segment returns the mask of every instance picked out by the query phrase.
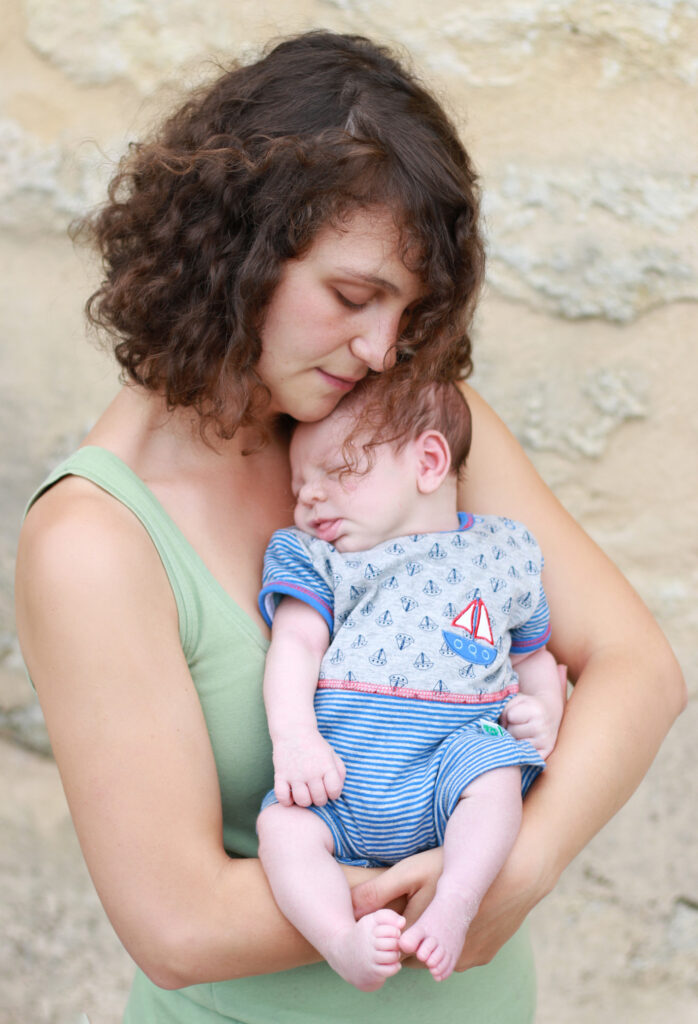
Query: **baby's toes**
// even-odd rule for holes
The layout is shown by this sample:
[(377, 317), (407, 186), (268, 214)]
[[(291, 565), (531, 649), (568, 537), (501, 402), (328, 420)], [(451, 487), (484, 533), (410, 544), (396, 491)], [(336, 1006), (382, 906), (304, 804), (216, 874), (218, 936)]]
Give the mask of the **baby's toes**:
[(387, 936), (391, 936), (395, 934), (399, 936), (405, 924), (405, 918), (393, 911), (385, 908), (374, 913), (373, 917), (374, 923), (374, 931), (376, 935)]
[(426, 936), (416, 951), (416, 955), (419, 960), (426, 964), (430, 956), (432, 956), (438, 945), (437, 939), (431, 936)]
[(399, 952), (394, 949), (376, 949), (375, 954), (375, 962), (384, 965), (390, 965), (399, 962), (400, 957)]
[(449, 954), (445, 954), (438, 963), (433, 966), (428, 965), (432, 975), (436, 981), (442, 981), (449, 977), (453, 970), (455, 965), (455, 958)]
[(413, 926), (400, 935), (399, 944), (400, 948), (405, 954), (414, 955), (424, 937), (422, 931)]
[(447, 958), (447, 954), (443, 947), (437, 944), (434, 949), (424, 962), (426, 966), (432, 971), (438, 968), (441, 964), (443, 960)]

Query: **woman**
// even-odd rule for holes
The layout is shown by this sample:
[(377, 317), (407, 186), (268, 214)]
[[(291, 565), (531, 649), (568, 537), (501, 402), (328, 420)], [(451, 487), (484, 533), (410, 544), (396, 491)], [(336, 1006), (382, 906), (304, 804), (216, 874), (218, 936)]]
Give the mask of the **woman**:
[[(555, 653), (577, 683), (549, 769), (526, 800), (524, 822), (516, 846), (471, 928), (457, 975), (438, 989), (424, 970), (404, 970), (381, 991), (366, 997), (340, 982), (275, 908), (255, 854), (254, 820), (271, 778), (270, 747), (262, 710), (261, 679), (267, 636), (256, 606), (264, 547), (273, 530), (291, 522), (286, 423), (322, 419), (359, 378), (407, 361), (415, 373), (467, 374), (470, 368), (468, 324), (483, 273), (475, 181), (470, 163), (440, 107), (388, 54), (360, 38), (314, 33), (284, 42), (256, 64), (223, 75), (179, 110), (150, 144), (134, 148), (111, 187), (109, 204), (84, 226), (103, 252), (106, 278), (88, 304), (92, 319), (112, 332), (127, 384), (71, 459), (52, 475), (34, 500), (22, 532), (17, 571), (18, 628), (28, 667), (40, 697), (69, 803), (90, 872), (113, 925), (139, 967), (125, 1020), (178, 1022), (320, 1020), (531, 1021), (534, 996), (529, 946), (520, 925), (568, 863), (636, 787), (685, 698), (680, 673), (660, 632), (630, 587), (556, 502), (498, 418), (470, 388), (474, 438), (461, 508), (511, 515), (530, 525), (544, 549)], [(410, 859), (383, 873), (350, 869), (358, 913), (395, 899), (411, 919), (429, 899), (441, 857), (438, 849)]]

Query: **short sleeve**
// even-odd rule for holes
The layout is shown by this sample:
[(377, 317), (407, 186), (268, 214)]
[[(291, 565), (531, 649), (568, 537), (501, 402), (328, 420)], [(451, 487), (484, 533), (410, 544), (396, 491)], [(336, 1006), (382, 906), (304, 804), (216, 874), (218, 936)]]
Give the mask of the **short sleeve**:
[(288, 529), (275, 531), (265, 553), (262, 587), (258, 599), (260, 611), (267, 624), (271, 625), (276, 608), (282, 596), (288, 595), (307, 603), (321, 614), (332, 634), (334, 619), (334, 600), (331, 588), (313, 563), (312, 557), (297, 531)]
[(551, 633), (548, 604), (544, 591), (541, 585), (539, 600), (535, 610), (530, 618), (523, 624), (513, 629), (511, 635), (512, 642), (510, 650), (510, 654), (528, 654), (544, 646), (550, 638)]

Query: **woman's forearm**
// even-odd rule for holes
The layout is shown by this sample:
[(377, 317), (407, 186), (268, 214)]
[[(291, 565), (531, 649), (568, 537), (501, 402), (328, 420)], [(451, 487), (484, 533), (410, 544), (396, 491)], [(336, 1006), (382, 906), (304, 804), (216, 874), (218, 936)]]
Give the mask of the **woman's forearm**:
[(539, 868), (542, 887), (550, 889), (563, 869), (630, 796), (646, 772), (686, 699), (682, 675), (667, 642), (648, 610), (626, 580), (555, 499), (507, 428), (475, 392), (465, 387), (473, 416), (473, 441), (461, 500), (470, 511), (511, 516), (521, 520), (534, 532), (545, 557), (543, 581), (551, 613), (552, 636), (549, 647), (558, 662), (566, 664), (576, 685), (561, 724), (557, 743), (546, 768), (525, 800), (518, 869)]
[[(157, 986), (168, 989), (282, 971), (320, 961), (320, 955), (285, 918), (276, 905), (259, 859), (226, 859), (215, 880), (205, 886), (198, 885), (195, 897), (180, 905), (181, 912), (154, 923), (153, 932), (142, 950), (129, 950), (139, 965)], [(350, 886), (369, 879), (380, 872), (375, 869), (345, 867)]]
[(523, 842), (530, 835), (543, 890), (552, 888), (564, 868), (629, 798), (647, 771), (672, 724), (685, 705), (685, 690), (681, 670), (658, 629), (640, 657), (637, 651), (607, 649), (591, 657), (581, 673), (565, 711), (557, 743), (546, 768), (524, 803)]

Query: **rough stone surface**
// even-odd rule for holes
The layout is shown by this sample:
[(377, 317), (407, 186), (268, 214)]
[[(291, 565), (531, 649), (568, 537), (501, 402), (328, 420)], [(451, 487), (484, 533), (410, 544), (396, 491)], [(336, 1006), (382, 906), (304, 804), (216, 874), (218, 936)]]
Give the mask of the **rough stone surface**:
[(189, 85), (212, 73), (211, 60), (251, 59), (268, 38), (318, 26), (358, 32), (400, 45), (447, 105), (481, 174), (489, 256), (488, 285), (476, 323), (476, 385), (510, 425), (562, 502), (622, 568), (665, 630), (685, 670), (692, 700), (637, 795), (567, 871), (557, 889), (532, 915), (542, 985), (538, 1024), (651, 1024), (667, 1018), (678, 1024), (694, 1021), (698, 968), (695, 787), (692, 769), (698, 687), (698, 551), (695, 544), (698, 363), (695, 346), (698, 287), (696, 141), (698, 137), (698, 0), (468, 0), (409, 0), (238, 0), (5, 0), (0, 31), (0, 495), (0, 776), (13, 778), (0, 799), (0, 903), (11, 911), (0, 941), (0, 1023), (72, 1024), (83, 1010), (94, 1024), (117, 1022), (130, 974), (129, 961), (105, 921), (78, 853), (36, 701), (21, 668), (12, 615), (13, 554), (25, 501), (49, 469), (75, 447), (116, 388), (116, 372), (102, 352), (85, 341), (81, 307), (100, 277), (92, 258), (74, 250), (64, 234), (71, 219), (102, 197), (106, 179), (129, 140), (139, 138)]
[(3, 779), (12, 779), (13, 799), (0, 802), (0, 903), (3, 908), (3, 925), (0, 940), (0, 1024), (78, 1024), (78, 1013), (88, 1012), (91, 1024), (116, 1024), (120, 1021), (133, 967), (107, 921), (86, 870), (68, 813), (54, 762), (0, 739), (0, 768)]
[(698, 299), (698, 255), (695, 245), (695, 228), (698, 210), (698, 176), (668, 171), (665, 175), (639, 173), (637, 168), (605, 166), (592, 171), (547, 167), (544, 171), (510, 166), (501, 178), (488, 179), (484, 207), (487, 228), (490, 284), (508, 298), (521, 300), (567, 318), (601, 317), (623, 323), (655, 306), (674, 301)]
[(278, 31), (280, 4), (266, 0), (239, 0), (233, 5), (214, 0), (96, 0), (71, 0), (69, 12), (63, 0), (24, 0), (27, 44), (81, 86), (98, 86), (122, 79), (132, 79), (143, 93), (175, 77), (183, 66), (206, 55), (235, 55), (243, 58), (248, 51), (240, 32), (241, 24), (266, 26), (266, 36)]
[(77, 149), (59, 140), (46, 144), (12, 118), (0, 118), (0, 227), (9, 228), (16, 232), (35, 235), (44, 232), (57, 232), (64, 234), (70, 222), (88, 208), (103, 200), (106, 186), (113, 170), (113, 163), (109, 162), (104, 152), (86, 143)]
[(596, 65), (600, 88), (640, 76), (648, 70), (690, 85), (698, 75), (695, 41), (698, 33), (698, 6), (694, 0), (636, 0), (620, 3), (595, 0), (503, 0), (495, 5), (479, 0), (465, 4), (457, 0), (445, 0), (436, 7), (427, 0), (415, 0), (402, 7), (396, 20), (393, 0), (327, 0), (323, 6), (340, 10), (349, 22), (363, 21), (372, 28), (403, 42), (430, 67), (457, 75), (475, 86), (506, 87), (538, 74), (542, 63), (558, 61), (571, 53), (576, 57), (580, 51)]

